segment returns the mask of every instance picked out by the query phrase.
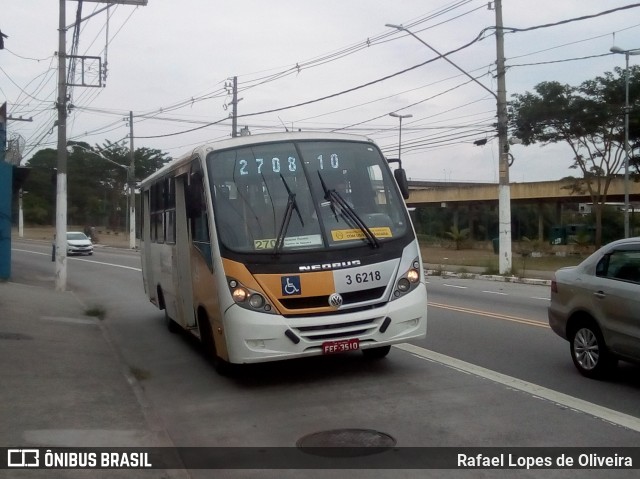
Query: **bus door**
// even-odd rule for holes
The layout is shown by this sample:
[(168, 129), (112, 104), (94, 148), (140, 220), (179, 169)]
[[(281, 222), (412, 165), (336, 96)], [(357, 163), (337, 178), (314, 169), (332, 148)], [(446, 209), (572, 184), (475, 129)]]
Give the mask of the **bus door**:
[[(182, 183), (185, 188), (185, 194), (188, 230), (190, 262), (191, 266), (191, 276), (190, 281), (193, 294), (193, 306), (199, 310), (195, 318), (199, 321), (205, 317), (211, 324), (205, 331), (223, 330), (221, 314), (218, 301), (218, 287), (215, 275), (215, 266), (209, 227), (209, 218), (203, 174), (198, 160), (194, 159), (191, 168), (189, 183)], [(217, 345), (219, 354), (223, 348)]]
[(183, 175), (176, 178), (175, 187), (175, 245), (173, 257), (174, 285), (174, 291), (176, 291), (176, 299), (178, 311), (178, 316), (177, 320), (187, 328), (191, 328), (196, 327), (196, 322), (193, 304), (193, 296), (191, 262), (191, 241), (189, 233), (186, 204), (185, 199), (185, 183), (187, 179), (187, 175)]

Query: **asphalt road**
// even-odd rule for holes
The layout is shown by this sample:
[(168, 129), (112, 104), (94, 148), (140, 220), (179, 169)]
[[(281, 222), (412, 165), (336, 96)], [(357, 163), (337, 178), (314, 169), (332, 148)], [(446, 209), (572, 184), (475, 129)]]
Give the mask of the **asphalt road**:
[(547, 320), (547, 307), (549, 303), (549, 287), (545, 286), (450, 278), (430, 277), (428, 286), (429, 296), (429, 335), (423, 344), (426, 348), (520, 379), (635, 416), (640, 418), (640, 406), (637, 399), (640, 388), (640, 366), (621, 362), (614, 375), (607, 381), (587, 380), (578, 374), (571, 361), (568, 343), (550, 330)]
[[(546, 288), (538, 286), (510, 285), (475, 280), (431, 279), (428, 288), (430, 296), (428, 336), (426, 340), (396, 347), (384, 361), (367, 361), (359, 353), (249, 366), (236, 378), (220, 377), (202, 356), (197, 344), (185, 335), (170, 334), (163, 322), (163, 314), (151, 305), (144, 294), (137, 253), (99, 248), (92, 257), (69, 258), (68, 286), (89, 306), (99, 306), (107, 312), (104, 324), (117, 350), (140, 384), (148, 420), (163, 428), (176, 446), (218, 446), (293, 447), (302, 437), (321, 431), (350, 428), (378, 431), (392, 436), (398, 446), (503, 447), (507, 446), (612, 447), (636, 446), (640, 439), (640, 412), (636, 402), (640, 388), (637, 366), (624, 366), (612, 382), (588, 381), (574, 372), (566, 344), (546, 327)], [(52, 288), (53, 280), (49, 245), (30, 242), (13, 242), (13, 281), (33, 280)], [(378, 471), (351, 471), (347, 477), (460, 477), (461, 471), (404, 471), (391, 474)], [(540, 477), (539, 471), (510, 471), (509, 477)], [(545, 477), (573, 477), (576, 471), (545, 471)], [(468, 477), (497, 477), (498, 472), (475, 470)], [(268, 477), (300, 477), (293, 471), (281, 471)], [(581, 477), (601, 477), (603, 471), (580, 471)], [(211, 471), (190, 471), (192, 477), (211, 477)], [(635, 477), (634, 471), (615, 471), (614, 477)], [(327, 471), (308, 471), (307, 477), (326, 477)], [(252, 477), (256, 475), (234, 471), (233, 477)]]

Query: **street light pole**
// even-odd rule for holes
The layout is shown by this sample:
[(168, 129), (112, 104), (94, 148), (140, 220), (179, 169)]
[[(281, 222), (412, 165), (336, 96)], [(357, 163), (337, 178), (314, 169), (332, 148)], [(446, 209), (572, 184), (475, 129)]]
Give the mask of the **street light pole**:
[(393, 112), (392, 112), (388, 114), (390, 115), (388, 116), (399, 118), (399, 134), (398, 155), (398, 160), (401, 168), (401, 144), (402, 126), (402, 122), (403, 118), (411, 118), (412, 114), (401, 115), (397, 113)]
[(406, 32), (450, 64), (488, 92), (496, 99), (497, 113), (497, 134), (499, 142), (499, 179), (498, 190), (499, 224), (499, 274), (508, 274), (512, 269), (511, 207), (509, 176), (509, 160), (508, 127), (504, 55), (504, 37), (503, 32), (501, 0), (494, 0), (496, 20), (496, 27), (497, 77), (498, 89), (497, 94), (481, 83), (475, 78), (444, 55), (438, 51), (408, 29), (400, 25), (386, 24), (386, 26)]
[(624, 54), (626, 62), (625, 71), (625, 120), (624, 124), (625, 136), (625, 151), (624, 174), (624, 237), (628, 239), (630, 235), (629, 216), (629, 211), (630, 207), (629, 200), (629, 161), (630, 157), (629, 134), (629, 75), (629, 55), (640, 55), (640, 49), (626, 50), (616, 46), (612, 46), (609, 50), (613, 53)]

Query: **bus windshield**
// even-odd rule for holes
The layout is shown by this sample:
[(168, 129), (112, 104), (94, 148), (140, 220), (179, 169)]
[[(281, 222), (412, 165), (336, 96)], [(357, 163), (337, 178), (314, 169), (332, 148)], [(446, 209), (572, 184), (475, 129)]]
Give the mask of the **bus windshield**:
[(275, 253), (303, 250), (324, 250), (338, 247), (366, 245), (376, 248), (391, 240), (405, 235), (410, 222), (389, 169), (379, 150), (372, 143), (353, 141), (289, 141), (287, 142), (267, 143), (213, 152), (208, 155), (207, 160), (216, 224), (221, 244), (230, 250), (240, 253)]

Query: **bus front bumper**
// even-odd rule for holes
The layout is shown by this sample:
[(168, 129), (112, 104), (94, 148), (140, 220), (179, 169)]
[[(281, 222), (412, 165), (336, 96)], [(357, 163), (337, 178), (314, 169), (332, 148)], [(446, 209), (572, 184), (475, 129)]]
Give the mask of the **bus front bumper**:
[(421, 285), (409, 294), (376, 308), (350, 313), (346, 311), (341, 314), (290, 318), (277, 315), (253, 312), (235, 305), (227, 310), (224, 325), (229, 356), (228, 361), (232, 363), (255, 363), (318, 355), (324, 354), (330, 347), (323, 348), (323, 344), (337, 345), (354, 339), (359, 349), (366, 349), (391, 345), (425, 337), (427, 325), (427, 294), (425, 285)]

